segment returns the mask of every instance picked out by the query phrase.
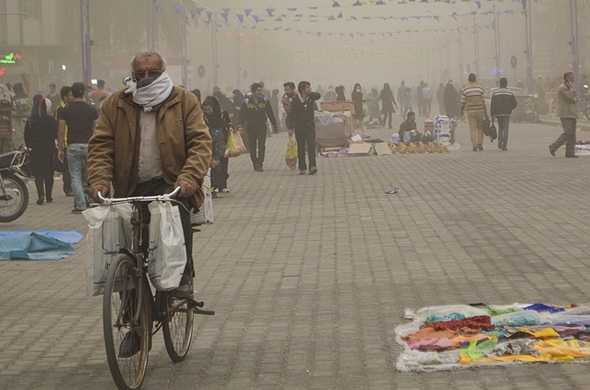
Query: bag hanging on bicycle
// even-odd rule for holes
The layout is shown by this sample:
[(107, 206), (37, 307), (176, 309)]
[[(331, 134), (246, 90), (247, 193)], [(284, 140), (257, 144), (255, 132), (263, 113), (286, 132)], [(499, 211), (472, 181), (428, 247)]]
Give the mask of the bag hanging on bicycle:
[(187, 260), (186, 249), (183, 230), (178, 206), (174, 206), (169, 202), (153, 202), (148, 205), (150, 211), (151, 217), (149, 229), (148, 266), (148, 273), (150, 281), (156, 289), (165, 291), (177, 288), (180, 284), (181, 279), (184, 272)]
[(88, 222), (89, 228), (86, 240), (86, 274), (87, 294), (91, 296), (103, 295), (104, 291), (104, 287), (110, 264), (119, 253), (120, 249), (128, 247), (131, 237), (131, 229), (130, 220), (133, 207), (129, 204), (119, 204), (110, 206), (89, 208), (82, 213)]

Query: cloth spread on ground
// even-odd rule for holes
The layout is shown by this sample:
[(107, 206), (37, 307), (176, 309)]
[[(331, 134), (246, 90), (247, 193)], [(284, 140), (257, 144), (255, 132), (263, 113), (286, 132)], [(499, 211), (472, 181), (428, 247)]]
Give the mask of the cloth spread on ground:
[(75, 252), (71, 245), (77, 243), (82, 239), (82, 235), (74, 231), (67, 232), (51, 231), (42, 231), (38, 232), (24, 231), (14, 231), (10, 232), (0, 232), (0, 260), (26, 259), (31, 260), (58, 260), (67, 257)]
[(406, 319), (413, 319), (411, 323), (399, 325), (396, 329), (396, 339), (404, 348), (397, 361), (397, 370), (402, 371), (420, 371), (424, 372), (519, 363), (532, 363), (545, 362), (549, 363), (572, 362), (590, 363), (590, 306), (570, 304), (559, 306), (535, 303), (533, 304), (491, 305), (480, 304), (444, 306), (423, 308), (415, 312), (406, 309)]

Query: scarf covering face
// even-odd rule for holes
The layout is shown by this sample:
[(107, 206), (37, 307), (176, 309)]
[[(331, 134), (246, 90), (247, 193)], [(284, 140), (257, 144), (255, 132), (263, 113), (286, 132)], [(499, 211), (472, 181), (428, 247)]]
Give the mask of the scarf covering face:
[(38, 94), (33, 97), (33, 106), (29, 120), (31, 125), (38, 121), (42, 116), (47, 115), (47, 111), (46, 98), (42, 95)]
[(147, 78), (137, 81), (132, 77), (126, 77), (122, 82), (128, 87), (125, 91), (126, 94), (132, 94), (132, 98), (135, 103), (143, 107), (145, 112), (149, 112), (163, 103), (170, 95), (173, 88), (173, 83), (167, 72), (165, 71), (157, 78)]

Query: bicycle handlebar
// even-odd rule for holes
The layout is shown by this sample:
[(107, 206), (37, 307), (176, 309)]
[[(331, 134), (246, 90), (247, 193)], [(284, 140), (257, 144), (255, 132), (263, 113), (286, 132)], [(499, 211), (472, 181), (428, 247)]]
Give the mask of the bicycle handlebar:
[(167, 194), (151, 196), (144, 196), (121, 198), (107, 198), (103, 197), (100, 190), (97, 195), (101, 201), (103, 205), (110, 205), (116, 203), (139, 202), (165, 201), (169, 201), (174, 197), (180, 192), (181, 188), (179, 185), (171, 193)]

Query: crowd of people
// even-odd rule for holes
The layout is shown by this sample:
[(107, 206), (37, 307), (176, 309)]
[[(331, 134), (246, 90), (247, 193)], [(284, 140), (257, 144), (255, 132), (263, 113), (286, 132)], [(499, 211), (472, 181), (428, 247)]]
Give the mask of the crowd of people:
[[(309, 82), (284, 82), (282, 91), (276, 88), (269, 92), (263, 82), (253, 83), (246, 93), (234, 88), (229, 97), (216, 87), (206, 97), (198, 90), (192, 91), (202, 110), (203, 121), (212, 139), (212, 152), (208, 167), (211, 171), (212, 190), (216, 193), (228, 193), (229, 161), (225, 153), (230, 133), (239, 134), (247, 147), (254, 171), (263, 172), (267, 138), (283, 129), (295, 136), (298, 147), (299, 174), (317, 174), (314, 112), (319, 101), (349, 101), (354, 103), (353, 122), (358, 129), (367, 124), (377, 124), (389, 129), (393, 129), (393, 116), (398, 110), (403, 120), (398, 131), (402, 142), (406, 133), (416, 129), (416, 118), (438, 114), (445, 115), (456, 122), (462, 118), (468, 122), (473, 151), (483, 151), (483, 128), (491, 118), (498, 123), (498, 148), (507, 151), (510, 117), (517, 104), (506, 78), (501, 78), (487, 108), (484, 98), (486, 87), (478, 82), (475, 74), (470, 74), (466, 85), (461, 87), (451, 80), (433, 90), (425, 80), (412, 89), (402, 80), (395, 91), (387, 82), (380, 88), (373, 87), (368, 91), (359, 83), (355, 83), (349, 95), (343, 85), (329, 86), (325, 92), (319, 84), (315, 92)], [(102, 106), (110, 94), (103, 80), (99, 80), (93, 89), (80, 82), (58, 89), (54, 83), (50, 84), (47, 95), (35, 94), (31, 105), (21, 82), (10, 88), (15, 112), (27, 112), (24, 134), (25, 142), (32, 150), (32, 171), (35, 177), (39, 205), (53, 201), (53, 170), (63, 171), (63, 190), (65, 195), (74, 198), (73, 213), (79, 213), (86, 209), (91, 201), (88, 192), (86, 168), (89, 141), (93, 133)], [(575, 142), (575, 109), (571, 105), (575, 99), (570, 75), (558, 87), (553, 79), (539, 79), (536, 87), (555, 92), (558, 100), (557, 113), (563, 123), (565, 133), (548, 148), (553, 156), (562, 143), (566, 144), (566, 157), (575, 157), (573, 146)], [(142, 80), (157, 80), (159, 86), (161, 73), (152, 70), (141, 77), (135, 73), (130, 79), (137, 81), (136, 85), (125, 89), (125, 94), (135, 94), (141, 103), (154, 97), (140, 94)], [(155, 131), (155, 123), (139, 123), (151, 132)], [(155, 146), (142, 144), (142, 148), (151, 148), (156, 152)], [(437, 103), (439, 109), (433, 112), (433, 103)], [(140, 121), (147, 120), (141, 114)]]

